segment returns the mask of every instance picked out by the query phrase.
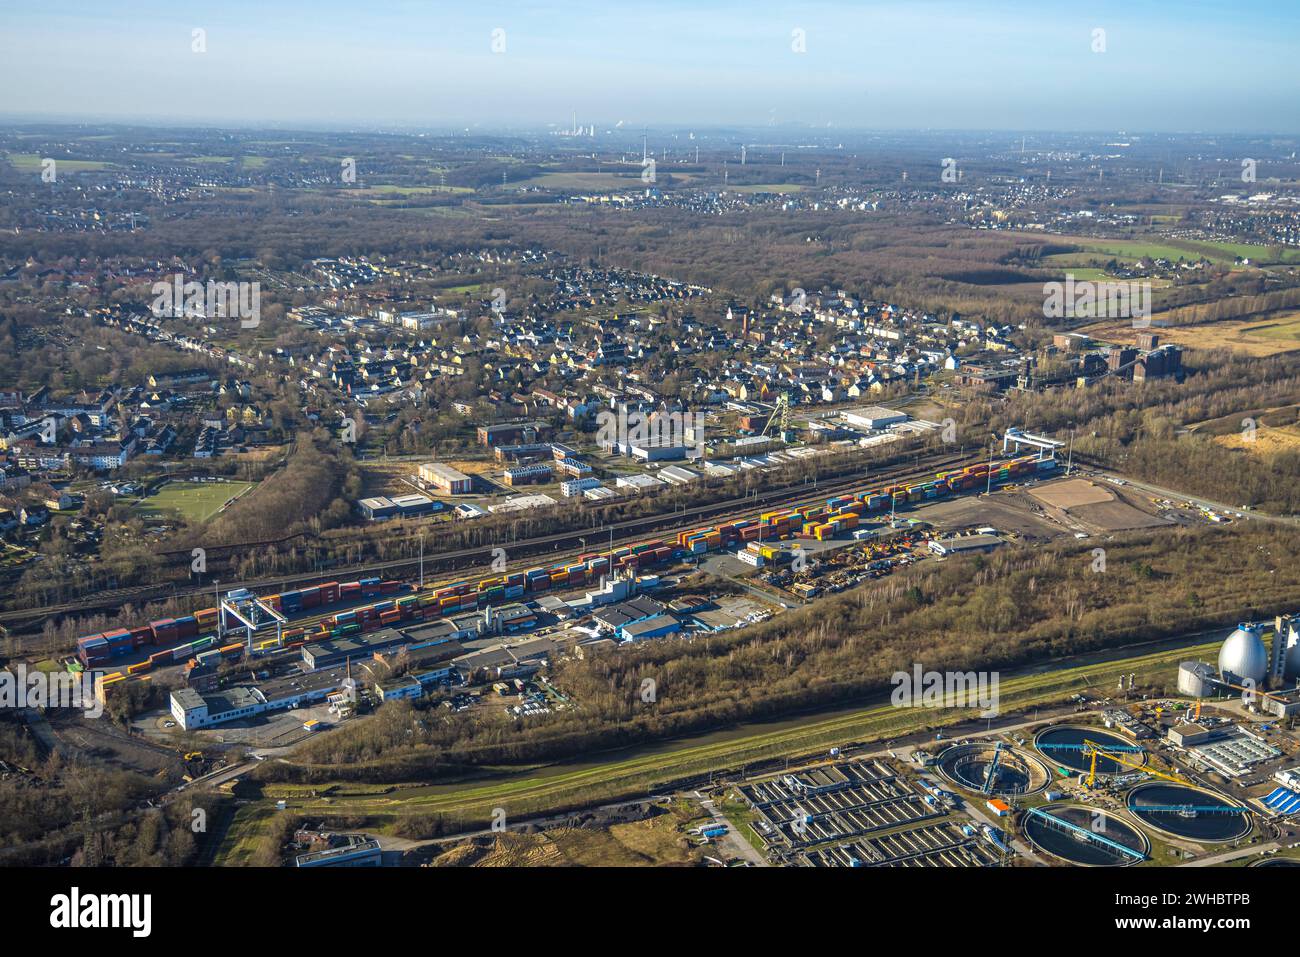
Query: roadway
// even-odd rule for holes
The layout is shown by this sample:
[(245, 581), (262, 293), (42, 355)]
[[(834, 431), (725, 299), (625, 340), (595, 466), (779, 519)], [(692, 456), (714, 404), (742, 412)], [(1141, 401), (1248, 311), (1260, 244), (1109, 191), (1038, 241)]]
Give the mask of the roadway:
[(1081, 460), (1076, 456), (1076, 464), (1070, 476), (1086, 475), (1104, 480), (1117, 479), (1123, 483), (1123, 487), (1129, 487), (1162, 498), (1183, 502), (1214, 511), (1234, 516), (1240, 515), (1242, 520), (1247, 520), (1295, 525), (1300, 523), (1300, 516), (1281, 516), (1251, 511), (1239, 505), (1232, 505), (1191, 495), (1132, 478), (1124, 474), (1090, 463), (1085, 463), (1086, 468), (1081, 468), (1077, 463)]

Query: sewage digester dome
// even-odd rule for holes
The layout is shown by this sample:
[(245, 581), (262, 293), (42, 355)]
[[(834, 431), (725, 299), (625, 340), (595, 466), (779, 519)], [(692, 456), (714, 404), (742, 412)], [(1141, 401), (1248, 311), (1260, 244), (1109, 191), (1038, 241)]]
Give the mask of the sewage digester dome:
[(1266, 677), (1268, 666), (1268, 656), (1261, 635), (1254, 625), (1247, 623), (1241, 623), (1224, 642), (1218, 655), (1218, 669), (1228, 679), (1246, 679), (1257, 684), (1262, 683)]

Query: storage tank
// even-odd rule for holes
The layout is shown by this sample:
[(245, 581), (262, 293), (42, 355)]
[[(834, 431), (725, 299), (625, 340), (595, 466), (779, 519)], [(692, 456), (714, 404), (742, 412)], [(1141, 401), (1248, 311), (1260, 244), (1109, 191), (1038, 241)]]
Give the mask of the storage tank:
[(1192, 697), (1199, 698), (1210, 697), (1213, 693), (1213, 683), (1214, 678), (1213, 669), (1207, 664), (1197, 661), (1187, 661), (1180, 664), (1178, 673), (1177, 686), (1180, 693)]
[(1218, 658), (1219, 671), (1228, 680), (1238, 683), (1245, 679), (1256, 684), (1262, 683), (1266, 677), (1268, 665), (1268, 656), (1261, 635), (1254, 625), (1242, 622), (1225, 641), (1221, 648)]

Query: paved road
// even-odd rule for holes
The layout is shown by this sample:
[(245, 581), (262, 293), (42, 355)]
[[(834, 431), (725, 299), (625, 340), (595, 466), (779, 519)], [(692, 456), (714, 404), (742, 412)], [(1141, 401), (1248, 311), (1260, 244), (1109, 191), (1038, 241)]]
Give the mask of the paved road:
[[(1175, 501), (1181, 501), (1222, 513), (1241, 514), (1245, 520), (1292, 524), (1300, 524), (1300, 516), (1280, 516), (1251, 511), (1243, 511), (1240, 505), (1231, 505), (1191, 496), (1186, 493), (1172, 490), (1133, 479), (1116, 472), (1090, 468), (1086, 471), (1093, 476), (1105, 479), (1111, 477), (1119, 478), (1129, 487)], [(1082, 470), (1076, 468), (1073, 474), (1080, 475)]]
[(1177, 866), (1188, 867), (1204, 867), (1217, 865), (1244, 857), (1260, 855), (1280, 848), (1276, 842), (1262, 845), (1239, 848), (1208, 857), (1186, 862)]
[(727, 827), (727, 833), (714, 841), (728, 852), (725, 856), (745, 860), (754, 866), (761, 867), (770, 866), (768, 862), (739, 832), (735, 824), (728, 820), (724, 814), (717, 808), (713, 800), (705, 797), (697, 791), (694, 795), (700, 799), (701, 806), (720, 824)]

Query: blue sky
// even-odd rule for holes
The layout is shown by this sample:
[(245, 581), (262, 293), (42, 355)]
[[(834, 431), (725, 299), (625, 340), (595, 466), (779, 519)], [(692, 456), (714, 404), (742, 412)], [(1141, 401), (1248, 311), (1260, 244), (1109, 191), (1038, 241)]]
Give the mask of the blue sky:
[[(916, 0), (798, 3), (655, 0), (574, 0), (570, 2), (420, 2), (416, 0), (225, 0), (221, 2), (87, 0), (28, 3), (0, 3), (0, 113), (35, 117), (161, 120), (196, 125), (384, 126), (501, 128), (569, 123), (574, 109), (583, 124), (667, 127), (788, 124), (846, 129), (950, 129), (1300, 132), (1296, 54), (1300, 49), (1300, 5), (1290, 0), (1207, 0), (1100, 2)], [(206, 54), (191, 51), (194, 29), (206, 30)], [(1093, 52), (1095, 29), (1105, 30), (1105, 52)], [(504, 53), (492, 52), (492, 35), (504, 30)], [(806, 53), (792, 50), (796, 29), (804, 32)]]

